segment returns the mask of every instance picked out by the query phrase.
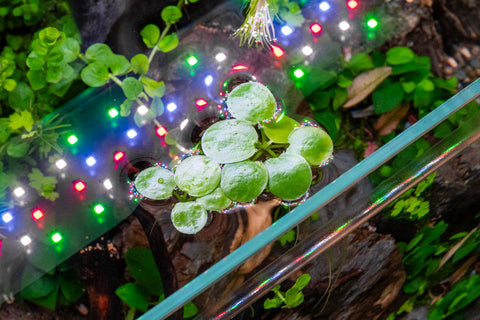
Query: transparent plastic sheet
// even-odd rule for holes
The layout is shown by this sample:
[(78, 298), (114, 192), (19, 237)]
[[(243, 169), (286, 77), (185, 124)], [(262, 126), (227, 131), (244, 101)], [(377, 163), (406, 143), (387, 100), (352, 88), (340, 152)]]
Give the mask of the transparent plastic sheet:
[(380, 184), (369, 196), (372, 200), (362, 198), (350, 204), (346, 212), (338, 212), (338, 217), (333, 219), (323, 227), (317, 229), (305, 239), (247, 281), (237, 290), (231, 294), (224, 293), (229, 298), (225, 298), (199, 315), (198, 319), (230, 319), (267, 293), (274, 287), (279, 284), (289, 276), (338, 243), (355, 229), (361, 226), (400, 196), (453, 157), (460, 153), (473, 142), (480, 140), (480, 114), (476, 116), (426, 151), (421, 157), (407, 164), (402, 170), (398, 171), (391, 177)]
[[(258, 235), (200, 275), (139, 318), (143, 320), (163, 319), (197, 296), (207, 288), (215, 283), (261, 249), (301, 222), (317, 210), (326, 205), (374, 170), (379, 167), (409, 145), (425, 134), (448, 117), (460, 109), (480, 94), (480, 79), (477, 80), (454, 96), (365, 159), (314, 195), (300, 206), (284, 216)], [(399, 180), (397, 186), (383, 193), (378, 202), (368, 211), (360, 213), (358, 217), (355, 217), (336, 227), (334, 232), (327, 235), (315, 245), (323, 249), (326, 243), (335, 243), (339, 234), (344, 235), (366, 221), (365, 217), (369, 212), (376, 213), (376, 208), (380, 208), (387, 204), (386, 199), (392, 199), (397, 190), (404, 190)], [(262, 289), (264, 283), (268, 285), (277, 281), (266, 279), (254, 281), (253, 291), (247, 293), (234, 302), (216, 317), (222, 318), (231, 313), (240, 305), (245, 306), (242, 299), (253, 299), (258, 290)], [(413, 180), (417, 181), (416, 175), (422, 175), (420, 170), (415, 175), (405, 181)], [(448, 146), (447, 149), (455, 146), (457, 142)], [(261, 281), (260, 286), (254, 286)], [(447, 150), (441, 149), (442, 154)], [(432, 155), (434, 159), (439, 155)], [(278, 279), (273, 274), (273, 279)], [(431, 160), (433, 164), (437, 160)], [(282, 268), (288, 268), (288, 264)], [(284, 274), (279, 272), (279, 276)], [(469, 128), (467, 127), (467, 136)]]

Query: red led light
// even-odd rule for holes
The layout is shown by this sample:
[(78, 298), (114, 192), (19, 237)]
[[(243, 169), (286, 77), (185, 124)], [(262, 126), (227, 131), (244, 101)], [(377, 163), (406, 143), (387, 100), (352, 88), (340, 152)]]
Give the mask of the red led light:
[(117, 162), (121, 160), (125, 157), (125, 153), (122, 151), (117, 151), (114, 155), (113, 157), (115, 162), (116, 161)]
[(156, 130), (156, 134), (160, 137), (164, 137), (167, 133), (167, 131), (165, 127), (161, 126), (158, 126)]
[(279, 46), (275, 45), (271, 45), (272, 50), (274, 55), (275, 55), (275, 57), (279, 58), (283, 56), (284, 54), (284, 50)]
[(44, 216), (44, 214), (42, 210), (38, 209), (34, 209), (32, 212), (32, 217), (33, 219), (39, 221), (37, 220), (41, 220)]
[(85, 190), (86, 188), (86, 183), (80, 180), (74, 182), (74, 188), (77, 192), (81, 192)]
[(198, 107), (203, 107), (209, 104), (208, 103), (205, 99), (200, 99), (202, 98), (198, 99), (195, 101), (195, 105)]
[(233, 67), (232, 70), (235, 71), (239, 71), (248, 69), (249, 68), (243, 65), (237, 65)]
[(321, 25), (318, 23), (314, 23), (310, 26), (310, 30), (313, 34), (317, 34), (321, 33), (322, 29), (323, 29)]
[(359, 4), (357, 0), (348, 0), (347, 2), (347, 6), (349, 9), (353, 9), (357, 8)]

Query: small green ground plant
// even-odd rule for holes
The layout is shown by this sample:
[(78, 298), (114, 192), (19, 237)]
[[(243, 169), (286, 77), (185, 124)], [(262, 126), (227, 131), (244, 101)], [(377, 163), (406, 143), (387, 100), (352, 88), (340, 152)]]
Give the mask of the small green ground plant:
[(283, 308), (294, 308), (300, 305), (304, 300), (304, 295), (302, 291), (308, 284), (312, 277), (308, 274), (303, 274), (299, 277), (298, 277), (294, 285), (285, 292), (281, 290), (281, 284), (273, 288), (272, 291), (275, 294), (273, 298), (267, 298), (264, 302), (264, 308), (267, 309), (282, 307)]
[[(125, 255), (125, 261), (128, 269), (134, 281), (124, 284), (117, 289), (116, 293), (130, 308), (125, 319), (128, 320), (134, 319), (138, 309), (139, 312), (147, 312), (150, 307), (159, 303), (165, 299), (161, 277), (150, 249), (142, 248), (131, 248)], [(184, 318), (190, 318), (199, 312), (197, 308), (191, 301), (184, 306)]]

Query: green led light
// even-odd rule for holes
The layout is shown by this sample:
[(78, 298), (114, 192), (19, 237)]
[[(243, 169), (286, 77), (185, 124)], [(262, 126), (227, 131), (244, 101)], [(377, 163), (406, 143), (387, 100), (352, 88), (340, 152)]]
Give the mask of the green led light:
[(96, 214), (102, 214), (100, 213), (104, 212), (105, 208), (100, 204), (96, 204), (98, 205), (95, 205), (93, 209)]
[(187, 63), (191, 66), (193, 66), (197, 64), (198, 63), (198, 59), (194, 56), (189, 56), (186, 61), (187, 61)]
[(78, 139), (75, 135), (70, 135), (67, 139), (68, 142), (72, 145), (76, 143), (77, 143)]
[(109, 116), (112, 118), (114, 118), (118, 116), (119, 114), (118, 110), (114, 108), (111, 108), (108, 112)]
[(376, 28), (378, 26), (378, 22), (374, 19), (372, 18), (368, 20), (367, 23), (368, 27), (372, 29)]
[(293, 73), (295, 77), (299, 79), (300, 78), (304, 76), (304, 74), (303, 70), (302, 70), (299, 68), (297, 68)]
[(51, 239), (54, 243), (58, 243), (63, 239), (62, 235), (58, 232), (54, 233), (51, 237)]

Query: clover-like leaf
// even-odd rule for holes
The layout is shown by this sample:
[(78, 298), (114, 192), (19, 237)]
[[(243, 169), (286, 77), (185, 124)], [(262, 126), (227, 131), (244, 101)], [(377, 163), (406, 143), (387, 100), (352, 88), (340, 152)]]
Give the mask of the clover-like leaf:
[(122, 89), (125, 95), (128, 99), (135, 99), (143, 90), (143, 84), (138, 79), (131, 77), (126, 77), (122, 82)]
[(159, 39), (160, 35), (160, 30), (156, 25), (152, 24), (149, 24), (143, 28), (140, 33), (141, 36), (143, 41), (146, 45), (149, 48), (153, 48), (157, 43)]
[(161, 13), (161, 17), (166, 23), (170, 23), (173, 24), (177, 22), (181, 19), (183, 15), (181, 11), (178, 7), (171, 5), (164, 8)]
[(99, 87), (104, 85), (108, 82), (109, 78), (109, 72), (107, 67), (103, 64), (98, 62), (94, 62), (86, 66), (81, 72), (81, 78), (83, 82), (92, 87)]
[(145, 75), (148, 71), (149, 67), (149, 63), (148, 58), (146, 55), (142, 54), (138, 54), (133, 57), (132, 56), (131, 62), (132, 70), (136, 73), (137, 73), (141, 75)]
[(158, 49), (163, 52), (167, 52), (171, 51), (177, 47), (179, 43), (179, 41), (178, 37), (176, 33), (172, 33), (168, 35), (167, 35), (160, 41), (158, 45)]

